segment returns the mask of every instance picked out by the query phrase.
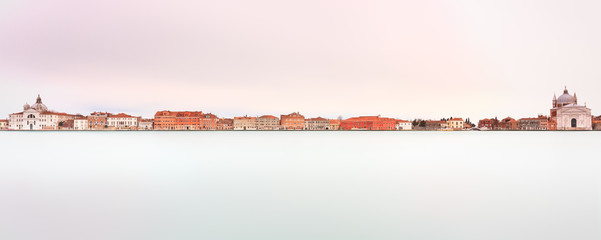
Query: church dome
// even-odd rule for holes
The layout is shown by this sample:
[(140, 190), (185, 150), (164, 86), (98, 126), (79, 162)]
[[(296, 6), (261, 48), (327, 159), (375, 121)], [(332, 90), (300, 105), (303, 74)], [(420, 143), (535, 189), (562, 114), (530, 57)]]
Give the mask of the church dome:
[(42, 102), (42, 100), (39, 94), (35, 104), (31, 106), (31, 108), (36, 110), (40, 112), (44, 112), (49, 110), (47, 108)]
[(569, 94), (567, 89), (565, 89), (562, 95), (557, 98), (557, 103), (562, 105), (571, 104), (575, 104), (576, 102), (576, 97)]
[(32, 105), (31, 108), (36, 110), (40, 112), (43, 112), (48, 111), (47, 107), (43, 104), (39, 103), (41, 104), (35, 103), (37, 104)]
[(31, 106), (30, 105), (26, 103), (23, 107), (23, 110), (27, 110), (31, 108)]
[(558, 97), (557, 102), (561, 104), (567, 104), (575, 102), (575, 101), (574, 97), (569, 94), (565, 93)]

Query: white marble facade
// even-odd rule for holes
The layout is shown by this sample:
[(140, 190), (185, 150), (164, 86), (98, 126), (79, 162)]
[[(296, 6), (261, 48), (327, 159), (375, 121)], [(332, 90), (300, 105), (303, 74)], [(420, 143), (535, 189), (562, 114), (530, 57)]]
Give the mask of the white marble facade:
[(587, 107), (574, 104), (570, 104), (557, 109), (557, 130), (592, 130), (592, 120), (591, 109), (587, 108)]
[(557, 98), (554, 96), (552, 103), (553, 107), (551, 110), (551, 114), (552, 120), (555, 120), (557, 124), (557, 130), (592, 130), (592, 120), (591, 109), (587, 108), (586, 106), (578, 105), (578, 99), (575, 92), (573, 95), (569, 94), (567, 88), (565, 88), (563, 94)]

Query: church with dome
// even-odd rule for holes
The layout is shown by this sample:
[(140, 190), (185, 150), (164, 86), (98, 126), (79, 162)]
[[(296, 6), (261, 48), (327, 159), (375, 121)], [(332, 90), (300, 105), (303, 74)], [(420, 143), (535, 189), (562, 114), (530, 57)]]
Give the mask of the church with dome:
[(551, 121), (556, 122), (557, 126), (557, 130), (592, 130), (592, 120), (591, 109), (587, 108), (586, 106), (578, 105), (578, 100), (576, 94), (570, 95), (566, 87), (562, 95), (558, 97), (554, 96), (552, 102), (552, 107), (553, 107), (550, 111)]
[(67, 121), (75, 119), (75, 115), (50, 111), (48, 109), (43, 103), (40, 95), (39, 94), (34, 105), (30, 105), (26, 103), (23, 107), (23, 111), (18, 113), (9, 114), (9, 130), (58, 130), (61, 124)]

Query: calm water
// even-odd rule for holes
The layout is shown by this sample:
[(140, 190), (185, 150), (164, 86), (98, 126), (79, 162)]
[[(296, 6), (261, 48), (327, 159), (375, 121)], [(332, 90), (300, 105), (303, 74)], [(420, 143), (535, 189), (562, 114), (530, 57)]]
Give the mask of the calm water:
[(229, 239), (286, 240), (353, 239), (378, 240), (397, 239), (542, 239), (547, 240), (562, 239), (601, 240), (601, 132), (0, 132), (0, 239), (203, 239), (214, 240)]

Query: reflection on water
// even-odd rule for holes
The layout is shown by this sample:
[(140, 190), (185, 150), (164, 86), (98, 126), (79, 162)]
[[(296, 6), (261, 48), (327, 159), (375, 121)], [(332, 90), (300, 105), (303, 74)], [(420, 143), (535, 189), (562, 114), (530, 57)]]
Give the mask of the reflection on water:
[(601, 158), (597, 152), (601, 132), (0, 132), (2, 159), (0, 163), (0, 239), (304, 239), (587, 239), (601, 240)]

